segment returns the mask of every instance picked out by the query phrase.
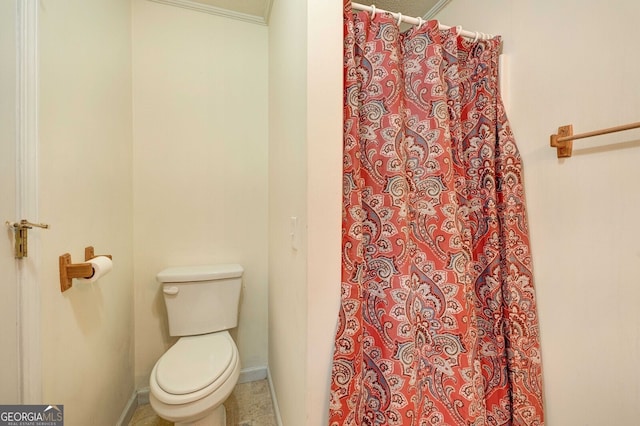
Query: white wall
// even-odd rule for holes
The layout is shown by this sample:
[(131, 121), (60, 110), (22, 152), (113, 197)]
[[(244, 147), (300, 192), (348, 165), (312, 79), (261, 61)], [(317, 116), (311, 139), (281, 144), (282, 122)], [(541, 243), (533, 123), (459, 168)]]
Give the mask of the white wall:
[[(41, 0), (39, 12), (39, 202), (40, 220), (50, 224), (51, 229), (39, 231), (41, 266), (39, 270), (42, 312), (43, 403), (65, 404), (65, 425), (114, 425), (133, 390), (133, 310), (131, 130), (131, 8), (129, 0)], [(84, 248), (91, 244), (98, 254), (112, 254), (114, 261), (113, 271), (92, 285), (77, 283), (63, 294), (60, 290), (58, 257), (68, 251), (75, 263), (84, 261)]]
[(635, 46), (637, 19), (640, 15), (640, 3), (629, 0), (614, 3), (561, 1), (516, 2), (505, 0), (483, 1), (455, 0), (438, 16), (442, 23), (485, 32), (502, 34), (508, 63), (507, 110), (524, 162), (526, 191), (541, 331), (547, 417), (549, 425), (634, 425), (640, 417), (640, 311), (637, 306), (640, 299), (640, 230), (636, 223), (640, 213), (640, 191), (636, 188), (640, 178), (640, 130), (574, 142), (574, 157), (564, 160), (557, 160), (555, 149), (549, 148), (549, 137), (561, 125), (572, 124), (577, 133), (638, 121), (640, 116), (640, 93), (637, 82), (640, 71), (640, 57)]
[(239, 325), (232, 333), (238, 345), (243, 369), (267, 366), (267, 27), (238, 21), (143, 0), (133, 0), (134, 196), (136, 387), (147, 387), (149, 374), (156, 361), (176, 339), (168, 336), (165, 307), (156, 274), (166, 266), (239, 262), (245, 269), (241, 301)]
[(328, 424), (328, 391), (330, 384), (332, 358), (340, 295), (341, 270), (342, 180), (342, 132), (343, 102), (342, 98), (343, 64), (342, 4), (338, 2), (320, 2), (309, 0), (308, 9), (307, 103), (308, 125), (307, 131), (308, 151), (307, 157), (308, 167), (307, 197), (308, 219), (308, 252), (307, 297), (308, 313), (307, 336), (307, 426), (323, 426)]
[[(325, 425), (328, 417), (328, 392), (334, 336), (340, 290), (340, 262), (342, 123), (342, 15), (340, 2), (324, 2), (279, 0), (274, 2), (271, 14), (269, 34), (270, 123), (269, 142), (270, 203), (269, 266), (270, 287), (269, 302), (269, 367), (284, 425)], [(299, 241), (297, 250), (292, 249), (289, 235), (291, 215), (298, 218)]]
[[(307, 172), (307, 65), (307, 41), (306, 2), (297, 0), (276, 0), (272, 7), (269, 29), (269, 296), (269, 370), (284, 425), (305, 425), (306, 384), (307, 293)], [(298, 222), (298, 249), (293, 250), (289, 234), (291, 230), (290, 217), (296, 217)]]

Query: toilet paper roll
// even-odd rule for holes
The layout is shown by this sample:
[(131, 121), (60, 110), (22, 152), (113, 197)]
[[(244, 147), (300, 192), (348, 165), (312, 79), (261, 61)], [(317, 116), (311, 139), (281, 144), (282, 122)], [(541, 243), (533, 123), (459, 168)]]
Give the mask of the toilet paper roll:
[(93, 275), (89, 278), (79, 278), (78, 282), (93, 283), (106, 274), (111, 271), (112, 267), (112, 261), (109, 257), (103, 256), (98, 256), (85, 262), (91, 264), (93, 269)]

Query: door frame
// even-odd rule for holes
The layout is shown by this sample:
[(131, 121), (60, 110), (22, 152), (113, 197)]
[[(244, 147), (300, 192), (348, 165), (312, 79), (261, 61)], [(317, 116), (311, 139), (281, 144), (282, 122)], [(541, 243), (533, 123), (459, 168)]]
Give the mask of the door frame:
[[(16, 0), (17, 57), (16, 130), (16, 220), (25, 219), (38, 222), (38, 26), (38, 16), (39, 0)], [(38, 274), (39, 266), (39, 240), (37, 233), (33, 233), (29, 246), (29, 257), (17, 261), (18, 309), (19, 368), (20, 382), (20, 399), (23, 404), (42, 404), (41, 306)]]

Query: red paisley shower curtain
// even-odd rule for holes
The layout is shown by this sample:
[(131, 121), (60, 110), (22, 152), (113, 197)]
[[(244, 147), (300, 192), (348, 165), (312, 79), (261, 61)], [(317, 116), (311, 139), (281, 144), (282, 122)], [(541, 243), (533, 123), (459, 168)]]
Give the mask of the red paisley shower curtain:
[(500, 39), (473, 42), (457, 36), (455, 29), (441, 32), (434, 20), (401, 34), (394, 18), (387, 14), (352, 13), (350, 3), (345, 4), (345, 82), (342, 291), (333, 365), (329, 425), (413, 425), (417, 426), (472, 425), (543, 425), (541, 356), (524, 199), (521, 162), (498, 92), (496, 75)]

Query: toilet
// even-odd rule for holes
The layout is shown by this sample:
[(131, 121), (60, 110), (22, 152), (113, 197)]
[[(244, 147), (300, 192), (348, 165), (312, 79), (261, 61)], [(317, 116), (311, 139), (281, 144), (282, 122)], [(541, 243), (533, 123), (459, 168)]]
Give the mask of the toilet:
[(223, 404), (234, 388), (239, 377), (240, 365), (238, 350), (228, 330), (236, 327), (243, 269), (239, 264), (222, 264), (205, 266), (175, 267), (166, 269), (157, 274), (158, 281), (162, 283), (162, 289), (168, 316), (169, 332), (170, 336), (181, 336), (177, 342), (162, 355), (153, 368), (150, 378), (150, 404), (159, 416), (180, 425), (209, 426), (226, 426), (226, 412)]

